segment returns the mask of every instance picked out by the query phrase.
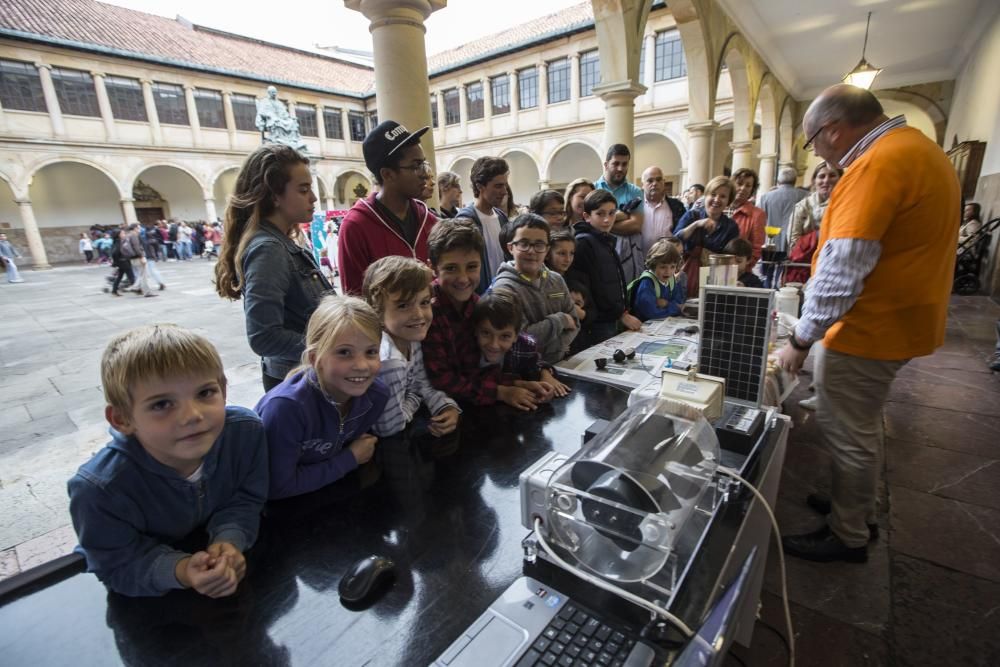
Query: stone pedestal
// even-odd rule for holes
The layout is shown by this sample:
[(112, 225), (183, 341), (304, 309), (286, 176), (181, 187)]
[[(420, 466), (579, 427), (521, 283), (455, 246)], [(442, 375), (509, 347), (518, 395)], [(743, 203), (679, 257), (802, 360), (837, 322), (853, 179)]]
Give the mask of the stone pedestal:
[(714, 121), (690, 123), (686, 127), (689, 138), (688, 152), (689, 156), (688, 183), (705, 185), (710, 179), (711, 173), (711, 154), (714, 135), (719, 125)]
[(753, 143), (749, 141), (744, 141), (740, 142), (731, 142), (729, 145), (733, 152), (732, 169), (733, 173), (742, 168), (753, 168), (752, 153), (752, 149)]
[[(606, 104), (605, 121), (601, 155), (602, 159), (609, 147), (614, 144), (620, 143), (629, 147), (630, 152), (634, 153), (634, 106), (635, 98), (645, 92), (645, 87), (632, 81), (623, 81), (595, 86), (593, 90)], [(630, 160), (628, 179), (631, 181), (634, 169), (634, 160)]]

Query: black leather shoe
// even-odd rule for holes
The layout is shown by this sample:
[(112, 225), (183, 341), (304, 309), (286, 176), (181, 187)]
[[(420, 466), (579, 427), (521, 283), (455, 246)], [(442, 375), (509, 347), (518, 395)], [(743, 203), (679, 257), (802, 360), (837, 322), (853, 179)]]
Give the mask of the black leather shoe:
[(853, 563), (865, 563), (868, 559), (866, 546), (854, 548), (846, 546), (827, 526), (812, 533), (802, 535), (786, 536), (782, 538), (783, 551), (787, 554), (815, 562), (824, 562), (843, 561)]
[[(832, 510), (832, 506), (830, 498), (824, 495), (817, 493), (810, 493), (806, 499), (806, 504), (812, 509), (818, 513), (824, 515), (830, 514)], [(877, 523), (866, 523), (869, 530), (869, 541), (876, 541), (879, 536), (879, 527)]]

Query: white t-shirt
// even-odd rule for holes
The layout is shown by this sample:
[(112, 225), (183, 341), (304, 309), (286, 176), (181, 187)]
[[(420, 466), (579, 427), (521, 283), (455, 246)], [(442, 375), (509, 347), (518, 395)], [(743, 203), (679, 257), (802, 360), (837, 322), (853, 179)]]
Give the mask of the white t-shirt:
[(495, 276), (504, 259), (503, 253), (499, 237), (501, 232), (501, 228), (499, 220), (499, 216), (494, 213), (487, 215), (477, 209), (477, 214), (482, 225), (486, 249), (486, 253), (488, 264), (488, 273), (490, 280)]
[(202, 463), (191, 475), (186, 478), (186, 481), (190, 483), (198, 483), (202, 479), (204, 472), (204, 463)]

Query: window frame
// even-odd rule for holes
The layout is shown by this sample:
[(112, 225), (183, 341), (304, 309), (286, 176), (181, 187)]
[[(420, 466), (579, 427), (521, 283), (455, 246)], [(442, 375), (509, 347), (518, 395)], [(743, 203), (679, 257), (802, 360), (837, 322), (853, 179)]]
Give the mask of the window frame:
[[(160, 123), (184, 127), (190, 127), (190, 121), (188, 114), (185, 91), (182, 85), (163, 82), (158, 82), (154, 81), (152, 84), (152, 92), (157, 113), (157, 117)], [(172, 114), (174, 110), (164, 104), (160, 105), (160, 100), (167, 99), (161, 92), (171, 92), (166, 89), (176, 89), (180, 93), (175, 97), (180, 100), (181, 122), (174, 122)], [(164, 117), (170, 115), (170, 119)], [(165, 115), (164, 111), (170, 112)]]
[(319, 134), (316, 119), (316, 105), (305, 103), (300, 104), (296, 103), (295, 116), (298, 122), (300, 136), (307, 137), (318, 138)]
[(444, 100), (445, 116), (445, 127), (461, 124), (460, 93), (459, 88), (455, 87), (442, 91), (442, 95)]
[(96, 91), (94, 77), (88, 72), (71, 68), (58, 67), (52, 66), (51, 71), (52, 81), (61, 112), (65, 115), (94, 118), (101, 118), (101, 113)]
[[(105, 87), (111, 109), (112, 117), (117, 121), (148, 122), (149, 118), (141, 83), (139, 79), (108, 74), (105, 78)], [(137, 109), (142, 114), (136, 113)]]
[[(539, 106), (538, 88), (539, 78), (538, 66), (533, 65), (517, 71), (517, 90), (519, 105), (519, 109), (524, 110), (536, 108)], [(525, 89), (525, 83), (531, 84), (530, 88)]]
[[(230, 100), (233, 112), (235, 127), (236, 131), (245, 131), (260, 132), (256, 126), (257, 104), (257, 99), (255, 96), (238, 93), (230, 93)], [(249, 120), (249, 128), (246, 125)], [(242, 110), (246, 107), (246, 111)]]
[[(196, 114), (199, 120), (199, 126), (204, 128), (217, 129), (227, 129), (225, 115), (225, 110), (223, 97), (221, 91), (210, 89), (204, 89), (196, 87), (193, 92)], [(205, 105), (209, 105), (209, 101), (218, 103), (218, 109), (203, 109), (200, 100), (206, 100)], [(218, 121), (212, 120), (217, 113)], [(221, 124), (214, 124), (217, 122)]]
[[(491, 113), (495, 116), (510, 113), (511, 109), (510, 84), (510, 77), (508, 73), (489, 77), (489, 83), (491, 91)], [(504, 103), (501, 107), (497, 103), (498, 99), (502, 99)], [(498, 94), (498, 82), (500, 91)]]
[[(340, 108), (324, 106), (322, 114), (323, 118), (325, 132), (328, 140), (344, 140), (342, 113)], [(330, 121), (335, 117), (335, 122)], [(336, 129), (332, 133), (331, 129)]]
[(31, 63), (12, 59), (0, 58), (0, 102), (5, 110), (24, 111), (38, 113), (49, 113), (41, 82), (41, 78), (37, 67)]
[[(654, 83), (679, 79), (687, 76), (686, 60), (679, 32), (676, 28), (656, 33), (654, 40), (655, 51), (654, 56)], [(668, 46), (670, 50), (669, 55), (667, 51)]]
[[(467, 121), (482, 120), (485, 116), (485, 91), (481, 81), (475, 81), (465, 85), (466, 95)], [(474, 100), (474, 90), (478, 90), (478, 98)]]
[[(361, 110), (348, 109), (348, 127), (352, 141), (363, 141), (367, 133), (365, 128), (367, 120), (366, 113)], [(360, 135), (356, 130), (360, 129)]]
[(594, 95), (593, 88), (600, 83), (600, 63), (599, 54), (597, 48), (580, 54), (579, 63), (579, 97), (589, 97)]
[(569, 57), (564, 57), (546, 62), (546, 80), (547, 85), (546, 96), (547, 104), (556, 104), (570, 100), (572, 93), (571, 79), (572, 67)]

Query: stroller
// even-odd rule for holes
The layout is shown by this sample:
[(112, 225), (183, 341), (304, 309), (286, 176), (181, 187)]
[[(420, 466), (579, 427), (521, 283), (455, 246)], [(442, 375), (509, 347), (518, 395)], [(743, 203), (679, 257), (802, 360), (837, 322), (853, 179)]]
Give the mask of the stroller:
[(1000, 227), (1000, 218), (994, 218), (986, 223), (975, 233), (960, 243), (958, 247), (953, 286), (953, 292), (962, 295), (970, 295), (979, 292), (981, 287), (980, 274), (983, 262), (989, 250), (993, 231)]

